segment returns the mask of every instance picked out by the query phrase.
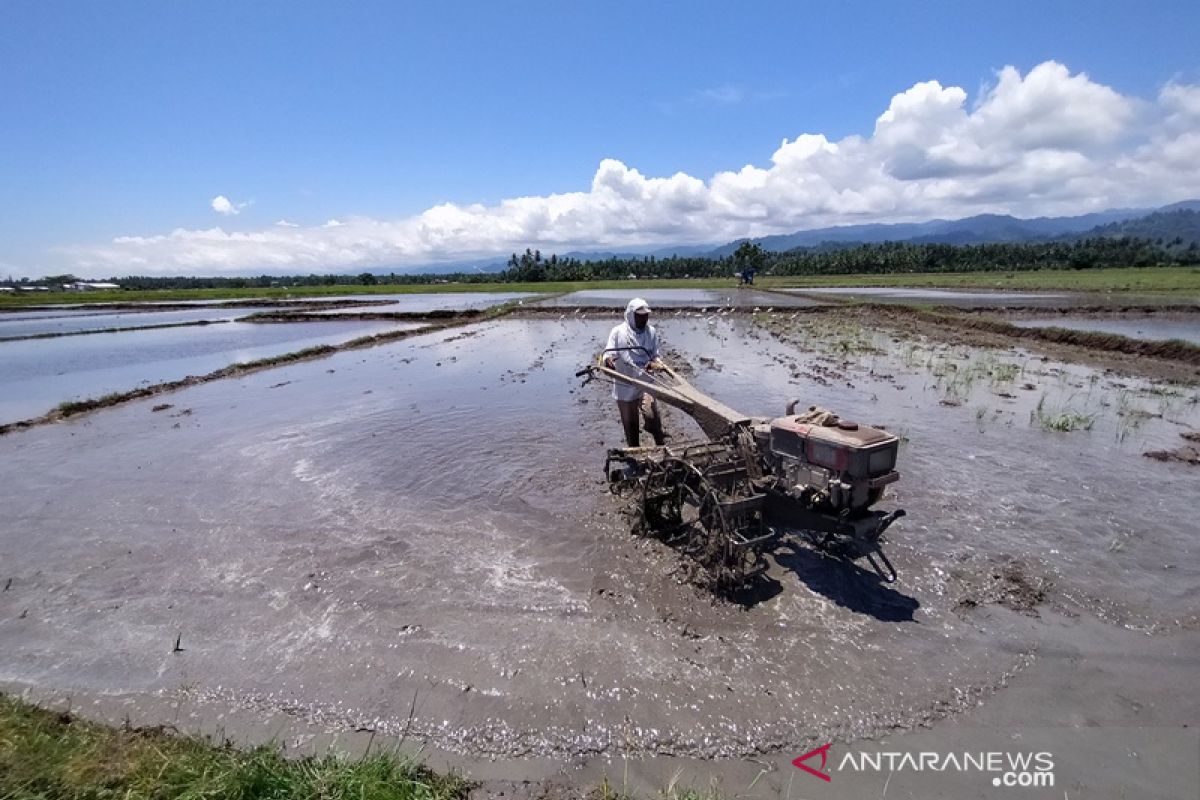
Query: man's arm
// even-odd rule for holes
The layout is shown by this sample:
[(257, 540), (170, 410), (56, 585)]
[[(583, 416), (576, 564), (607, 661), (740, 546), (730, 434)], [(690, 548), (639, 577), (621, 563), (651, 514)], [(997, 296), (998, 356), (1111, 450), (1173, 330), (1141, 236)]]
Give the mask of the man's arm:
[(617, 346), (616, 342), (617, 336), (617, 328), (614, 328), (609, 335), (605, 346), (606, 350), (602, 355), (603, 362), (607, 367), (611, 369), (615, 368), (615, 359), (616, 353), (612, 351)]
[(647, 371), (661, 368), (663, 365), (660, 359), (660, 340), (657, 331), (653, 331), (650, 341), (649, 354), (650, 360), (646, 366)]

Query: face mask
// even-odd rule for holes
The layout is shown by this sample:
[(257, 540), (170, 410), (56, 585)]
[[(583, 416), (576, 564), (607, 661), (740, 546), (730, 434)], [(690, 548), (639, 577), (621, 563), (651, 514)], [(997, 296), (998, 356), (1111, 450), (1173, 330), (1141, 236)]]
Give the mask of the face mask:
[(635, 313), (634, 318), (634, 322), (636, 329), (640, 331), (645, 329), (648, 323), (649, 318), (649, 314), (645, 314)]

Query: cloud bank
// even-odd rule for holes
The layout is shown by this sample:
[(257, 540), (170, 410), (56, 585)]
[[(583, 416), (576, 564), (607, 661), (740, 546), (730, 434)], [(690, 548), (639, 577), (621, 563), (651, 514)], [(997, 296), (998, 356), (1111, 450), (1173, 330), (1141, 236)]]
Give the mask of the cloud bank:
[[(404, 219), (343, 218), (308, 227), (282, 221), (264, 230), (180, 229), (154, 236), (120, 236), (107, 244), (69, 251), (76, 269), (104, 274), (341, 271), (490, 257), (533, 246), (552, 251), (714, 242), (840, 224), (957, 218), (987, 211), (1025, 216), (1075, 214), (1115, 207), (1152, 206), (1200, 195), (1200, 86), (1169, 83), (1152, 99), (1129, 97), (1051, 60), (1024, 74), (1006, 66), (972, 103), (964, 89), (928, 80), (895, 95), (869, 135), (853, 135), (833, 142), (818, 132), (783, 140), (766, 167), (750, 165), (703, 180), (680, 172), (668, 177), (650, 177), (616, 159), (603, 159), (586, 191), (507, 199), (493, 206), (446, 203)], [(216, 212), (232, 216), (241, 208), (221, 195), (211, 202)]]

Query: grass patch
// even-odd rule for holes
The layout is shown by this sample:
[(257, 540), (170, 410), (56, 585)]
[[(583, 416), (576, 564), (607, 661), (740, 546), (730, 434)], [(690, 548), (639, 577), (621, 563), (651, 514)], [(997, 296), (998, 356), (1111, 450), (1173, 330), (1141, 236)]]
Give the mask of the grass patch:
[(470, 785), (457, 774), (440, 775), (395, 751), (374, 751), (352, 760), (335, 754), (288, 759), (277, 745), (238, 751), (228, 742), (172, 735), (162, 729), (115, 729), (88, 722), (71, 715), (43, 710), (0, 694), (0, 797), (17, 799), (52, 798), (67, 800), (98, 800), (114, 798), (133, 800), (299, 798), (312, 800), (456, 800), (466, 797)]
[(59, 417), (67, 417), (95, 409), (113, 405), (126, 399), (124, 393), (116, 392), (98, 397), (75, 401), (66, 401), (58, 405), (55, 409)]
[(1035, 423), (1045, 430), (1060, 432), (1070, 432), (1076, 430), (1090, 430), (1095, 422), (1096, 416), (1092, 414), (1087, 414), (1068, 409), (1051, 409), (1047, 407), (1045, 394), (1043, 395), (1035, 409), (1030, 414), (1031, 423)]

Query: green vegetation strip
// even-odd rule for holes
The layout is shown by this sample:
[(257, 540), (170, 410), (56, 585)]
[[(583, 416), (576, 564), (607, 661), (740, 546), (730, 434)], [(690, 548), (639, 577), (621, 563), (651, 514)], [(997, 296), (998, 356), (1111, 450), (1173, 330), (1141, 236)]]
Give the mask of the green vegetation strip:
[[(829, 274), (809, 276), (759, 276), (753, 288), (884, 287), (910, 287), (1023, 291), (1143, 292), (1200, 297), (1200, 268), (1191, 266), (1115, 268), (994, 270), (973, 272), (907, 272), (883, 274)], [(459, 282), (447, 284), (380, 284), (368, 286), (310, 286), (259, 288), (149, 289), (61, 293), (25, 293), (0, 297), (0, 309), (85, 303), (96, 304), (183, 300), (246, 299), (285, 300), (291, 298), (347, 295), (452, 293), (461, 292), (510, 292), (563, 293), (584, 290), (616, 290), (636, 293), (640, 289), (734, 289), (737, 283), (728, 276), (700, 278), (656, 278), (631, 280), (517, 281)]]
[(471, 785), (455, 774), (440, 775), (396, 751), (373, 751), (352, 760), (333, 754), (287, 759), (279, 746), (263, 746), (248, 750), (235, 749), (230, 743), (173, 735), (161, 728), (110, 728), (82, 720), (70, 714), (43, 710), (0, 694), (0, 798), (75, 800), (199, 800), (203, 798), (238, 800), (300, 798), (311, 800), (452, 800), (466, 797)]
[(172, 328), (205, 326), (225, 323), (233, 320), (201, 320), (189, 322), (168, 323), (140, 326), (114, 327), (99, 329), (62, 332), (50, 332), (17, 336), (0, 337), (0, 342), (10, 342), (95, 334), (128, 332)]

